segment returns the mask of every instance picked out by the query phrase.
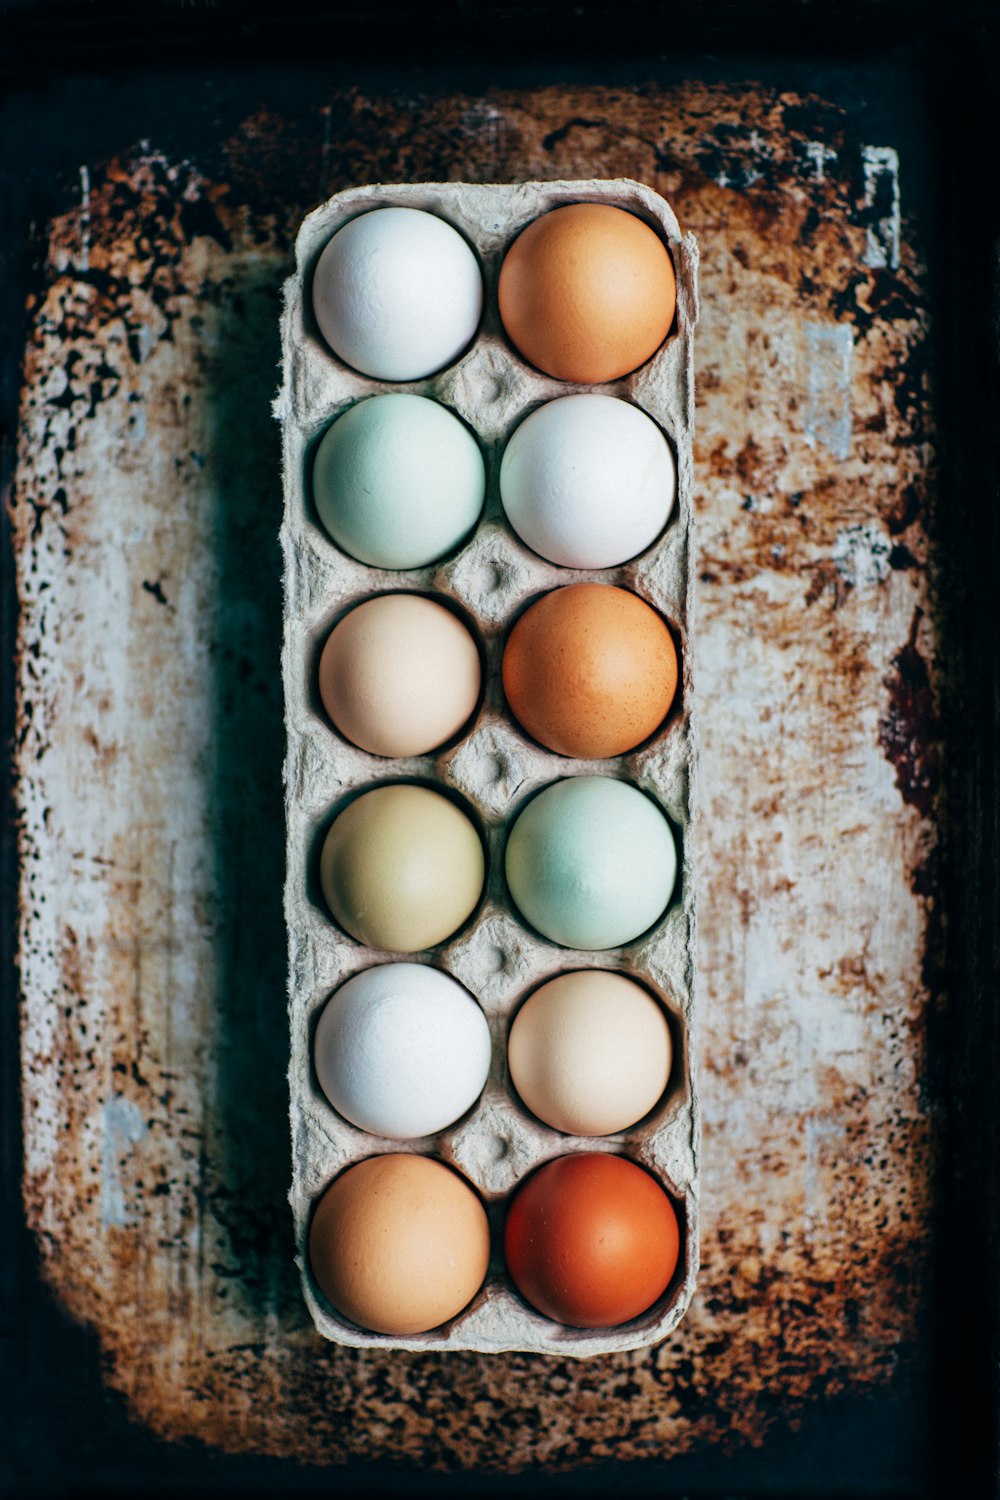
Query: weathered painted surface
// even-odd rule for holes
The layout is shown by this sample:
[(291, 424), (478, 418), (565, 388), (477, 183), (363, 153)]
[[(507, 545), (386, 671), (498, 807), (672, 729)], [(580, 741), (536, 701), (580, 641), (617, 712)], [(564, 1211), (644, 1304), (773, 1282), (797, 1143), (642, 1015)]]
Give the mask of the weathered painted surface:
[[(155, 1431), (239, 1451), (504, 1469), (669, 1455), (711, 1443), (760, 1442), (771, 1422), (838, 1391), (878, 1387), (920, 1356), (937, 1118), (926, 1075), (940, 936), (935, 860), (938, 765), (932, 535), (934, 450), (924, 272), (907, 230), (906, 167), (893, 142), (861, 140), (838, 108), (774, 92), (690, 87), (673, 92), (590, 88), (388, 101), (344, 93), (315, 120), (315, 138), (282, 145), (282, 122), (261, 114), (228, 143), (224, 173), (162, 158), (153, 143), (81, 170), (79, 206), (54, 223), (28, 351), (14, 510), (20, 608), (17, 702), (26, 1207), (48, 1279), (66, 1308), (98, 1330), (108, 1380)], [(311, 1330), (290, 1258), (282, 877), (278, 441), (268, 408), (276, 384), (278, 297), (297, 220), (310, 203), (355, 180), (566, 177), (634, 175), (663, 193), (702, 245), (698, 378), (695, 665), (701, 765), (699, 1053), (704, 1115), (701, 1279), (688, 1317), (660, 1348), (576, 1364), (529, 1356), (389, 1355), (325, 1345)]]

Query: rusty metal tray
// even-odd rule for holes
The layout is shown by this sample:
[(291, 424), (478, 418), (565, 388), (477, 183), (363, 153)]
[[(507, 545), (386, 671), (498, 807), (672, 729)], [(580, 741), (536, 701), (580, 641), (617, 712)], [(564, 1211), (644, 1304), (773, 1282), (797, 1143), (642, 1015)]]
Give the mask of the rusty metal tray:
[[(997, 1335), (995, 1118), (996, 684), (995, 336), (989, 307), (998, 192), (977, 173), (998, 133), (987, 108), (998, 32), (985, 7), (775, 7), (753, 39), (746, 7), (711, 6), (668, 39), (658, 10), (635, 8), (647, 33), (607, 47), (610, 6), (553, 7), (538, 24), (534, 64), (500, 45), (489, 76), (477, 66), (463, 9), (444, 7), (456, 30), (442, 62), (405, 4), (391, 11), (391, 58), (346, 9), (333, 62), (314, 64), (272, 11), (253, 11), (221, 71), (234, 11), (227, 3), (195, 17), (155, 5), (159, 68), (140, 71), (153, 21), (130, 33), (104, 8), (8, 6), (0, 183), (10, 203), (2, 243), (5, 708), (11, 782), (5, 836), (3, 1385), (11, 1417), (0, 1486), (8, 1494), (267, 1492), (550, 1494), (933, 1495), (994, 1493)], [(269, 407), (276, 386), (279, 294), (302, 213), (352, 181), (594, 177), (635, 176), (663, 194), (703, 246), (695, 444), (694, 643), (702, 736), (698, 1051), (704, 1110), (701, 1284), (684, 1322), (658, 1347), (588, 1361), (355, 1351), (319, 1340), (298, 1298), (288, 1206), (281, 778), (279, 459)], [(337, 20), (293, 4), (284, 20), (313, 20), (328, 46)], [(524, 30), (529, 11), (511, 4), (484, 14)]]

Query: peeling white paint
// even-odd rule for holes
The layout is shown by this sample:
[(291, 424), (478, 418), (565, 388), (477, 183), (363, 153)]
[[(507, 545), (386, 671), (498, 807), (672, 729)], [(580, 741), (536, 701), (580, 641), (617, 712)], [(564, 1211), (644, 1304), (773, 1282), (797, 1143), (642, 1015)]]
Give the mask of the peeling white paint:
[(898, 152), (892, 147), (863, 146), (862, 159), (865, 189), (864, 200), (866, 209), (871, 210), (888, 182), (889, 212), (866, 227), (865, 264), (873, 268), (899, 268), (901, 221)]
[(822, 445), (842, 461), (850, 456), (852, 429), (851, 392), (853, 344), (853, 330), (850, 324), (828, 324), (804, 323), (803, 328), (806, 351), (806, 407), (804, 421), (804, 435), (810, 446)]
[(805, 1193), (803, 1230), (807, 1242), (812, 1243), (817, 1235), (821, 1235), (829, 1217), (829, 1201), (825, 1186), (826, 1168), (831, 1156), (836, 1158), (842, 1149), (846, 1132), (843, 1120), (826, 1116), (812, 1115), (806, 1125)]
[(819, 181), (825, 181), (825, 164), (833, 162), (836, 158), (836, 153), (833, 149), (818, 141), (807, 141), (805, 145), (805, 153), (814, 166), (814, 180)]
[(142, 1140), (146, 1133), (146, 1126), (141, 1111), (133, 1101), (122, 1095), (112, 1095), (105, 1104), (103, 1112), (104, 1134), (102, 1170), (102, 1220), (105, 1227), (128, 1225), (133, 1216), (127, 1197), (123, 1173), (124, 1162), (131, 1153), (131, 1148)]
[(890, 571), (889, 557), (892, 545), (890, 538), (882, 529), (873, 525), (857, 524), (842, 528), (837, 534), (833, 549), (834, 562), (843, 581), (853, 587), (866, 587), (883, 583)]
[(81, 196), (81, 207), (80, 220), (81, 240), (80, 271), (86, 274), (89, 270), (90, 228), (91, 224), (90, 203), (90, 184), (89, 171), (87, 165), (81, 165), (80, 170)]
[[(904, 1289), (892, 1285), (892, 1246), (914, 1251), (931, 1221), (923, 1094), (926, 907), (908, 878), (926, 852), (933, 825), (903, 798), (878, 739), (888, 667), (922, 606), (921, 652), (937, 661), (926, 573), (919, 567), (847, 599), (823, 583), (838, 527), (877, 518), (877, 490), (896, 492), (934, 468), (933, 421), (926, 437), (892, 404), (891, 369), (924, 351), (925, 300), (916, 321), (879, 322), (852, 356), (853, 458), (845, 465), (802, 435), (807, 380), (799, 287), (763, 265), (764, 230), (737, 194), (720, 229), (717, 193), (688, 192), (689, 226), (703, 237), (705, 298), (699, 340), (695, 628), (690, 640), (702, 743), (698, 1048), (709, 1125), (703, 1160), (704, 1287), (677, 1336), (653, 1355), (624, 1355), (590, 1366), (587, 1412), (565, 1397), (573, 1382), (539, 1362), (455, 1362), (456, 1405), (509, 1403), (515, 1377), (542, 1416), (536, 1433), (516, 1424), (483, 1439), (458, 1418), (427, 1424), (409, 1362), (319, 1354), (282, 1269), (291, 1254), (281, 1203), (268, 1197), (274, 1163), (283, 1198), (282, 1105), (256, 1109), (262, 1174), (251, 1190), (241, 1173), (253, 1141), (236, 1140), (221, 1090), (243, 1016), (223, 1014), (224, 959), (236, 943), (221, 901), (232, 882), (213, 860), (217, 774), (211, 767), (223, 559), (219, 518), (233, 502), (273, 510), (275, 473), (252, 431), (243, 467), (220, 469), (220, 418), (248, 406), (221, 382), (267, 348), (253, 297), (284, 274), (286, 243), (219, 205), (235, 243), (228, 253), (201, 237), (183, 252), (177, 275), (186, 293), (171, 333), (80, 426), (73, 459), (74, 548), (65, 548), (57, 513), (14, 512), (22, 623), (18, 691), (35, 709), (18, 752), (25, 843), (21, 955), (26, 1212), (43, 1272), (65, 1310), (94, 1328), (109, 1389), (163, 1437), (316, 1462), (404, 1461), (423, 1442), (452, 1467), (478, 1460), (486, 1442), (495, 1463), (577, 1462), (585, 1444), (617, 1442), (624, 1456), (669, 1456), (727, 1433), (755, 1439), (779, 1398), (801, 1413), (802, 1368), (860, 1395), (886, 1376), (886, 1360), (917, 1346), (921, 1261)], [(130, 1143), (127, 1118), (114, 1173), (130, 1228), (102, 1231), (107, 1082), (134, 1061), (168, 1103), (121, 1083), (145, 1111), (147, 1134)], [(809, 273), (844, 282), (864, 252), (860, 227), (849, 251), (829, 217), (847, 187), (815, 182), (806, 157), (790, 190), (825, 219), (814, 248), (793, 246)], [(648, 138), (676, 142), (679, 181), (719, 103), (681, 95), (627, 103)], [(70, 414), (42, 403), (25, 412), (17, 490), (45, 499), (60, 482), (51, 457)], [(537, 139), (568, 116), (523, 102), (506, 103), (511, 161), (525, 174), (543, 154)], [(59, 395), (67, 341), (43, 309), (31, 334), (38, 365), (33, 396)], [(662, 1381), (683, 1357), (701, 1381), (723, 1362), (725, 1398), (676, 1412)], [(234, 1190), (246, 1194), (265, 1238), (243, 1269), (223, 1217)], [(65, 1023), (60, 957), (66, 917), (76, 929), (84, 972)], [(78, 271), (82, 226), (77, 202), (53, 238), (52, 269)], [(87, 724), (126, 747), (106, 780), (80, 735)], [(637, 1382), (627, 1404), (640, 1447), (615, 1420), (623, 1368)], [(94, 181), (91, 241), (108, 248), (107, 206)], [(745, 482), (734, 458), (752, 431), (761, 471)], [(280, 986), (245, 1009), (246, 1025), (263, 1038), (261, 1006), (282, 1003)], [(614, 162), (640, 175), (649, 162), (621, 136)], [(162, 576), (176, 615), (160, 607), (138, 584)], [(148, 442), (128, 441), (130, 417), (148, 403)], [(72, 1065), (67, 1050), (84, 1025), (96, 1052)], [(843, 1312), (847, 1298), (864, 1307), (864, 1329), (851, 1332)], [(728, 252), (737, 233), (755, 253), (745, 269)], [(137, 228), (123, 222), (114, 254), (129, 254)], [(133, 591), (123, 598), (110, 555), (118, 552)], [(816, 1298), (836, 1336), (817, 1339)], [(781, 568), (766, 566), (772, 541), (786, 546)], [(209, 454), (206, 467), (174, 461), (191, 450)], [(852, 1127), (841, 1140), (823, 1133), (838, 1118)], [(247, 640), (266, 651), (271, 637), (258, 626)], [(572, 112), (601, 114), (591, 95)], [(836, 1291), (816, 1279), (837, 1266)], [(94, 349), (115, 334), (94, 325)], [(749, 486), (760, 513), (740, 509)], [(915, 285), (926, 294), (916, 242)], [(887, 428), (865, 425), (885, 409)], [(742, 990), (749, 945), (751, 991)]]

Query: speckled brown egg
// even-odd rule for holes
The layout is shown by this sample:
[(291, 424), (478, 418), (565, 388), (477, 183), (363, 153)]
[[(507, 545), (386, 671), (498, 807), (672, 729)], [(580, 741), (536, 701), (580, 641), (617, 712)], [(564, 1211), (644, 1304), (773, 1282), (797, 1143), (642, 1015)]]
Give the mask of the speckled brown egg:
[(668, 628), (660, 616), (637, 595), (615, 586), (583, 583), (554, 590), (537, 601), (518, 620), (507, 643), (502, 664), (503, 687), (512, 713), (532, 738), (561, 755), (584, 758), (606, 758), (624, 753), (651, 735), (664, 720), (676, 692), (678, 671), (676, 652)]
[(656, 351), (671, 329), (676, 305), (676, 278), (670, 254), (657, 234), (637, 216), (610, 204), (580, 203), (558, 207), (530, 223), (510, 246), (501, 269), (498, 290), (500, 316), (509, 338), (525, 359), (546, 373), (562, 380), (591, 383), (615, 380), (644, 364)]

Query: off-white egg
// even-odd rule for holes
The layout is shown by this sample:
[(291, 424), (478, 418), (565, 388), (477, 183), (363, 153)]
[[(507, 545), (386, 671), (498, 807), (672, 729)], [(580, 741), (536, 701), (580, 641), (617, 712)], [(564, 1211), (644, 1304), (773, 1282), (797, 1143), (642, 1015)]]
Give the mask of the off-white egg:
[(512, 1082), (527, 1108), (553, 1128), (571, 1134), (602, 1136), (626, 1129), (647, 1114), (662, 1096), (669, 1078), (672, 1054), (670, 1031), (663, 1011), (647, 991), (621, 974), (599, 970), (581, 970), (559, 976), (533, 993), (517, 1013), (508, 1041), (508, 1059)]
[(333, 723), (349, 741), (374, 754), (388, 758), (422, 755), (452, 738), (475, 710), (481, 683), (481, 664), (477, 647), (468, 629), (453, 612), (426, 596), (399, 592), (366, 600), (339, 621), (329, 636), (319, 662), (319, 688), (323, 704)]
[(535, 552), (561, 566), (585, 569), (613, 567), (647, 549), (662, 531), (672, 511), (676, 494), (676, 467), (673, 453), (661, 430), (642, 410), (621, 399), (598, 394), (579, 394), (556, 399), (534, 410), (515, 430), (505, 450), (499, 473), (502, 505), (515, 532)]

